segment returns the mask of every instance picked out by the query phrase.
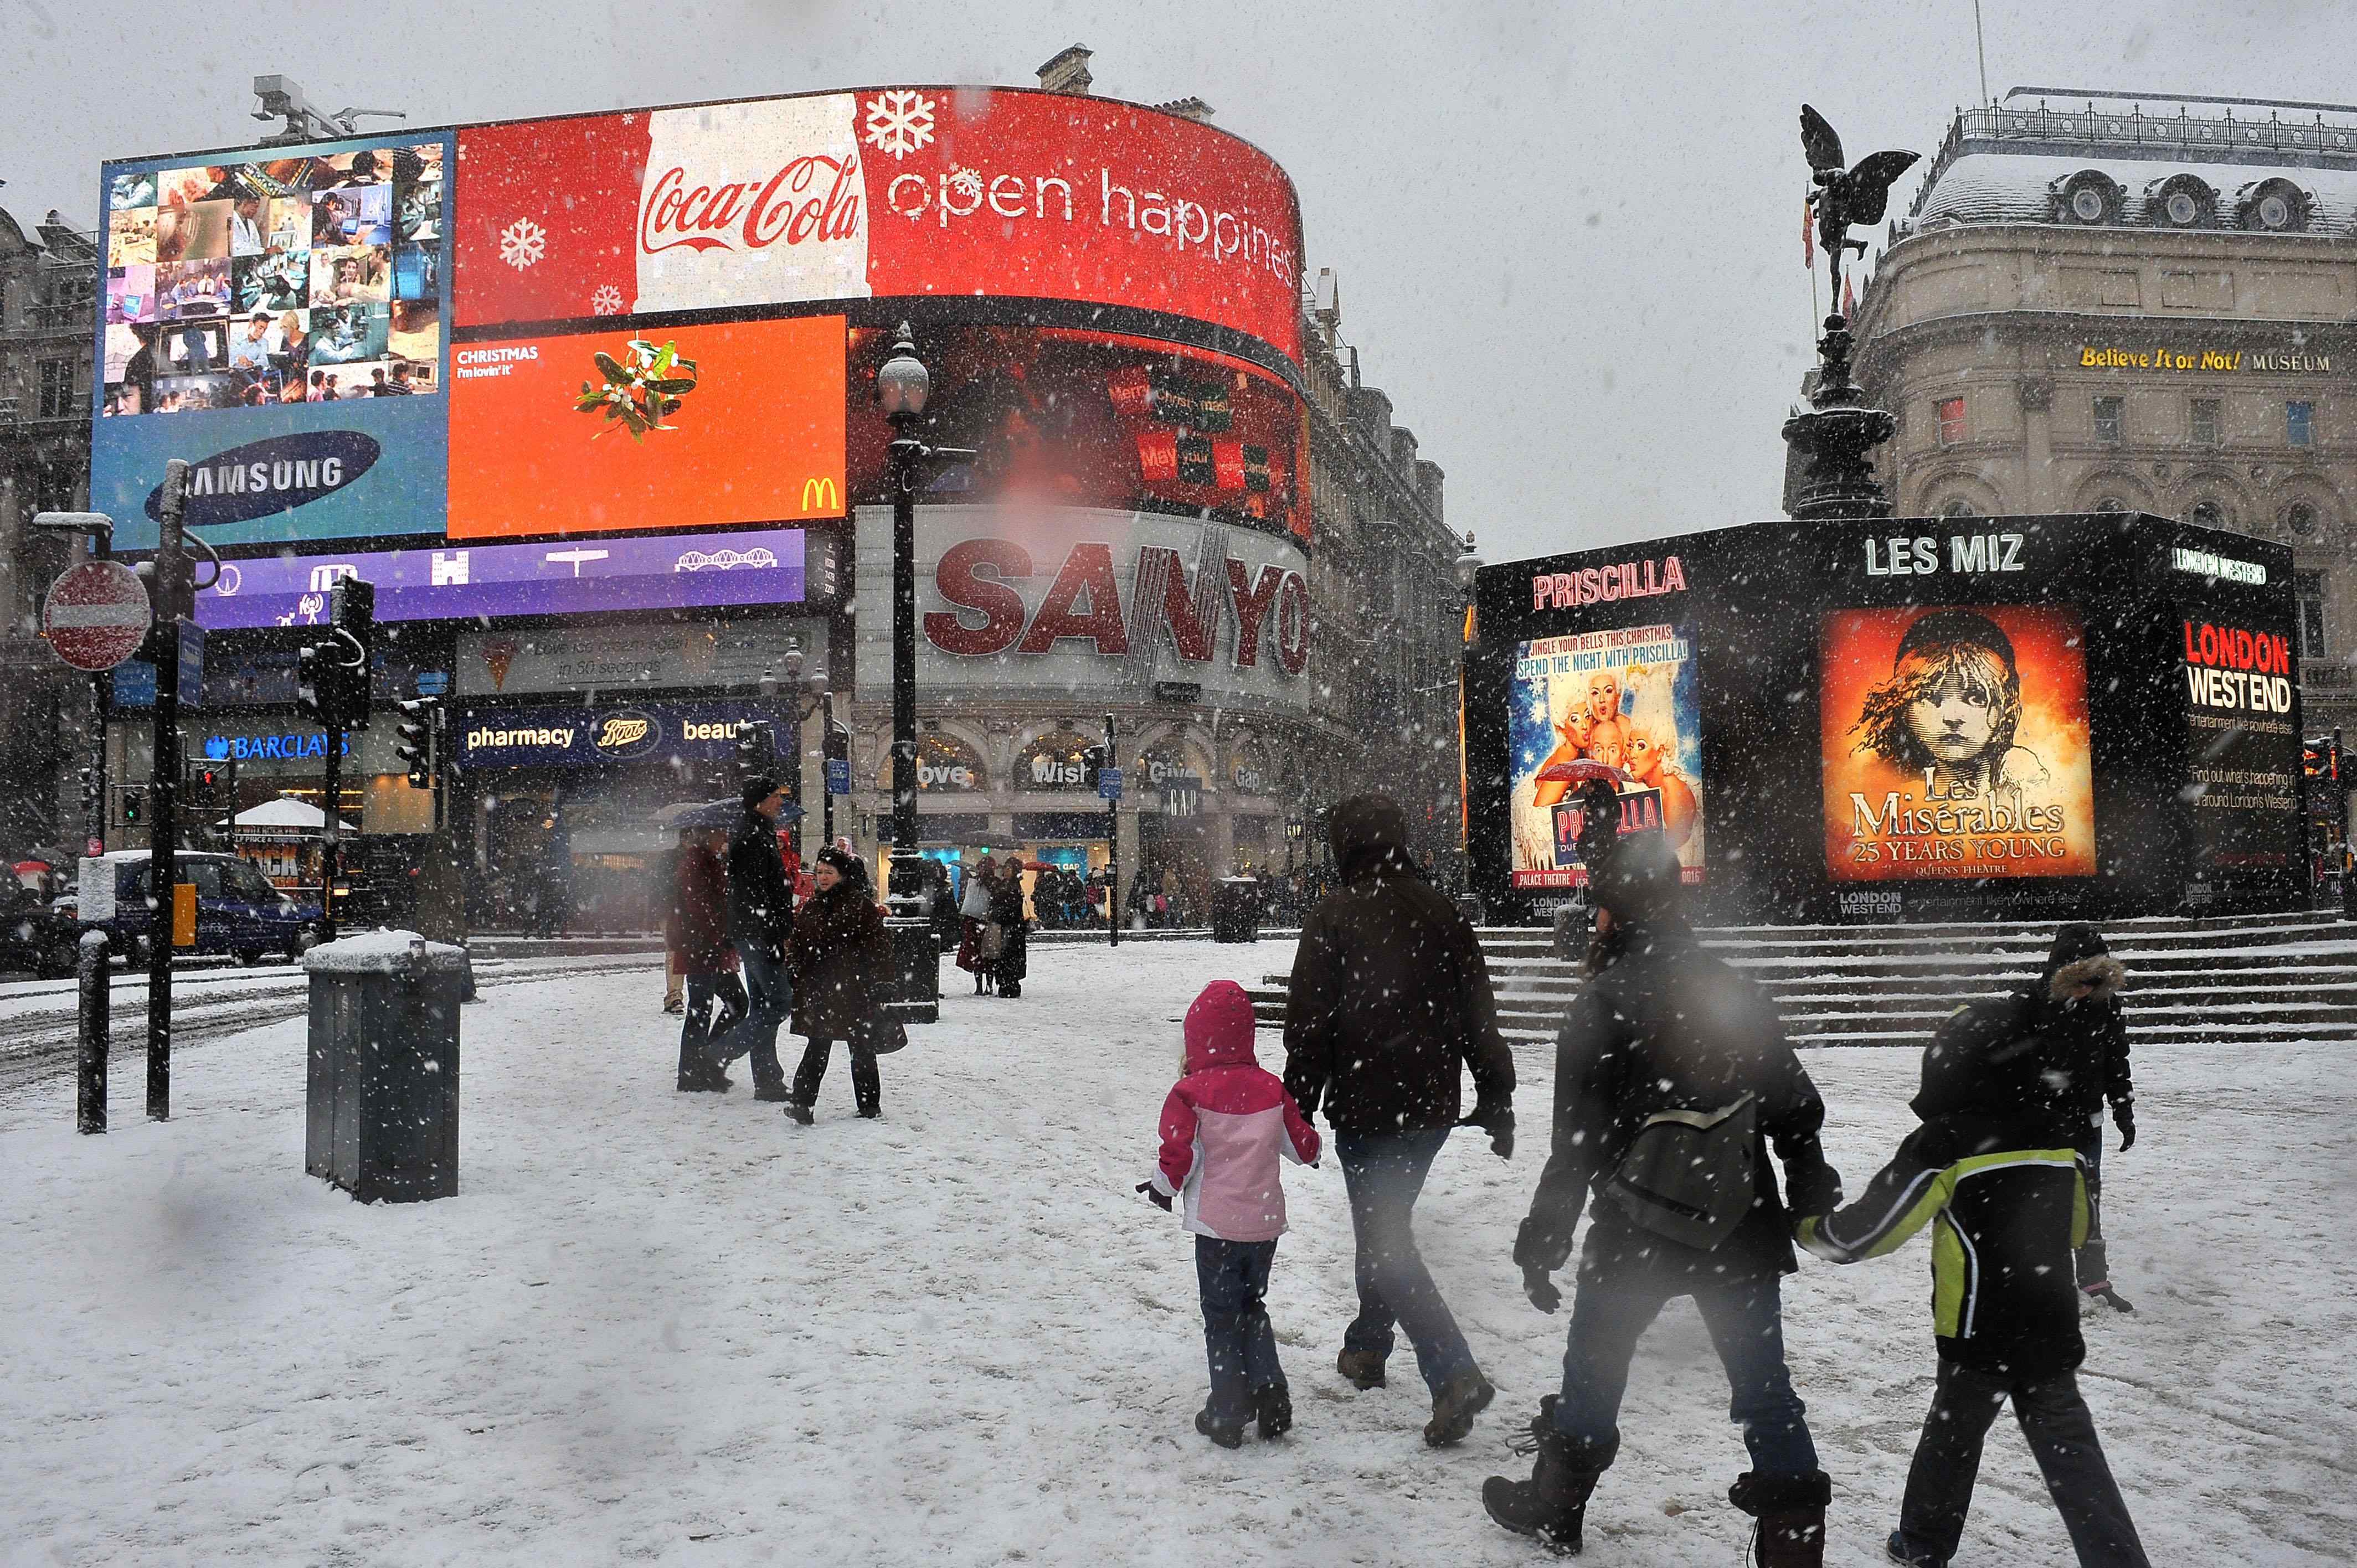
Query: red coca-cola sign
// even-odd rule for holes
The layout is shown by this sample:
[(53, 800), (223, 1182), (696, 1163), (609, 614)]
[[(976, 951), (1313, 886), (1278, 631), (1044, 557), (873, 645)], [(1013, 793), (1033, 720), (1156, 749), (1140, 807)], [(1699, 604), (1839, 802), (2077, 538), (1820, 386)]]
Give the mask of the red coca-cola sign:
[(1283, 170), (1249, 144), (1196, 122), (1105, 100), (1025, 90), (884, 89), (473, 127), (459, 132), (455, 325), (468, 328), (622, 314), (886, 296), (1005, 296), (1109, 305), (1189, 317), (1239, 331), (1297, 360), (1300, 236), (1297, 200)]

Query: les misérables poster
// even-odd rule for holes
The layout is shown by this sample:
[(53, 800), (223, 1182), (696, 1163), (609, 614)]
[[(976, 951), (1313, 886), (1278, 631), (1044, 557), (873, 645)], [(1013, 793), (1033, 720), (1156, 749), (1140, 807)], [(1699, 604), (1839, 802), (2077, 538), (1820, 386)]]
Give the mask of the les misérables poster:
[(2062, 606), (1849, 609), (1827, 614), (1821, 623), (1821, 706), (1825, 849), (1828, 875), (1835, 882), (2089, 875), (2095, 868), (2083, 628), (2077, 611)]

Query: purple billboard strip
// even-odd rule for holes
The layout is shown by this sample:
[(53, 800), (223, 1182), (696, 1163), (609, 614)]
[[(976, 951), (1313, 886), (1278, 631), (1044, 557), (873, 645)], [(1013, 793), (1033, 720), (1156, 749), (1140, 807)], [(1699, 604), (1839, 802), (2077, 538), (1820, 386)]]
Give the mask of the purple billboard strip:
[(226, 563), (219, 584), (198, 596), (198, 621), (210, 630), (325, 624), (332, 585), (342, 577), (360, 575), (376, 585), (375, 618), (382, 622), (803, 603), (805, 596), (805, 532), (787, 529), (638, 537), (597, 537), (533, 544), (478, 545), (253, 558)]

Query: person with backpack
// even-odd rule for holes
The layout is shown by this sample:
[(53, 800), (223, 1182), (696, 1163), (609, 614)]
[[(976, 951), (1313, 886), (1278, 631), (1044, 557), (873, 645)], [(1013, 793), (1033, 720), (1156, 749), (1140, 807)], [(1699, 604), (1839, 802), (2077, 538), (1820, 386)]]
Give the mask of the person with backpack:
[(2103, 1119), (2106, 1105), (2122, 1139), (2121, 1154), (2134, 1146), (2136, 1135), (2129, 1043), (2119, 997), (2126, 972), (2093, 925), (2072, 922), (2061, 927), (2039, 979), (1999, 1000), (1958, 1008), (1942, 1026), (1932, 1048), (1934, 1059), (1945, 1056), (1973, 1074), (1988, 1060), (2018, 1063), (2020, 1069), (2007, 1075), (2027, 1109), (2059, 1118), (2082, 1162), (2089, 1202), (2089, 1233), (2076, 1258), (2076, 1279), (2084, 1296), (2126, 1315), (2135, 1308), (2112, 1284), (2101, 1224)]
[(2085, 1358), (2071, 1255), (2087, 1238), (2091, 1206), (2080, 1155), (2071, 1144), (2083, 1125), (2068, 1109), (2035, 1091), (2045, 1070), (2018, 1037), (1990, 1032), (1967, 1039), (1945, 1029), (1925, 1054), (1922, 1090), (1912, 1104), (1923, 1121), (1854, 1205), (1799, 1222), (1797, 1238), (1811, 1252), (1841, 1263), (1889, 1254), (1925, 1225), (1931, 1226), (1937, 1385), (1910, 1467), (1898, 1527), (1886, 1544), (1890, 1561), (1914, 1568), (1948, 1568), (1962, 1535), (1987, 1431), (2008, 1399), (2083, 1568), (2149, 1568), (2074, 1375)]
[[(1285, 1085), (1307, 1115), (1324, 1108), (1344, 1176), (1353, 1225), (1359, 1314), (1346, 1330), (1336, 1369), (1361, 1391), (1383, 1387), (1396, 1327), (1407, 1333), (1433, 1404), (1424, 1440), (1436, 1448), (1460, 1442), (1495, 1395), (1418, 1251), (1413, 1230), (1414, 1208), (1430, 1167), (1455, 1125), (1480, 1125), (1500, 1158), (1512, 1157), (1515, 1064), (1499, 1028), (1485, 959), (1471, 927), (1450, 902), (1417, 874), (1409, 856), (1406, 815), (1389, 797), (1364, 794), (1335, 807), (1329, 835), (1343, 885), (1320, 901), (1305, 921), (1288, 985)], [(1476, 1110), (1460, 1123), (1463, 1069), (1469, 1069), (1477, 1091)]]
[(1166, 1097), (1158, 1124), (1160, 1149), (1157, 1168), (1135, 1189), (1168, 1212), (1179, 1197), (1187, 1230), (1193, 1232), (1211, 1384), (1210, 1399), (1195, 1419), (1196, 1429), (1222, 1448), (1239, 1448), (1246, 1422), (1255, 1423), (1259, 1437), (1271, 1440), (1291, 1428), (1293, 1409), (1265, 1302), (1276, 1243), (1287, 1225), (1279, 1157), (1315, 1167), (1321, 1151), (1321, 1140), (1278, 1079), (1258, 1067), (1254, 1052), (1255, 1022), (1250, 996), (1232, 980), (1208, 984), (1185, 1015), (1182, 1076)]
[[(1723, 1364), (1752, 1466), (1729, 1488), (1730, 1502), (1755, 1519), (1754, 1560), (1766, 1568), (1813, 1568), (1822, 1563), (1829, 1487), (1788, 1373), (1782, 1344), (1781, 1276), (1795, 1271), (1790, 1214), (1824, 1215), (1840, 1203), (1840, 1182), (1819, 1146), (1824, 1107), (1760, 986), (1704, 950), (1680, 911), (1680, 862), (1660, 833), (1629, 836), (1590, 865), (1596, 914), (1595, 973), (1573, 1002), (1558, 1036), (1552, 1149), (1512, 1253), (1534, 1306), (1553, 1314), (1562, 1300), (1549, 1275), (1566, 1262), (1583, 1208), (1590, 1214), (1568, 1329), (1561, 1391), (1545, 1397), (1517, 1449), (1535, 1455), (1530, 1478), (1489, 1477), (1481, 1498), (1494, 1521), (1566, 1554), (1579, 1551), (1587, 1502), (1620, 1448), (1618, 1416), (1637, 1341), (1671, 1298), (1692, 1296)], [(1785, 1171), (1782, 1194), (1768, 1155), (1771, 1144)]]

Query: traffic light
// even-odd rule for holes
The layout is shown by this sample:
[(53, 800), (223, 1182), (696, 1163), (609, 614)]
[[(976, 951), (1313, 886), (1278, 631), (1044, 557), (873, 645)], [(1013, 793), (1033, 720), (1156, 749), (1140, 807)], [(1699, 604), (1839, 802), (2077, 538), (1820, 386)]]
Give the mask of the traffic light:
[(327, 646), (333, 699), (326, 704), (339, 726), (350, 730), (365, 730), (369, 722), (373, 648), (373, 584), (356, 576), (339, 579), (331, 592), (329, 623), (336, 636)]
[(773, 729), (766, 723), (755, 722), (746, 725), (739, 736), (737, 746), (740, 777), (748, 779), (759, 775), (774, 775), (776, 768), (776, 748)]
[(1107, 747), (1101, 744), (1085, 746), (1082, 752), (1084, 787), (1095, 789), (1099, 783), (1102, 770), (1106, 764)]
[(123, 822), (127, 825), (136, 825), (146, 821), (146, 790), (143, 788), (124, 788), (120, 796)]
[(2338, 782), (2341, 777), (2339, 749), (2329, 738), (2306, 740), (2303, 746), (2303, 769), (2308, 779)]
[(328, 688), (326, 674), (328, 650), (321, 645), (307, 644), (298, 649), (296, 663), (296, 703), (298, 714), (309, 723), (325, 726), (329, 721), (326, 698)]
[(436, 740), (439, 733), (438, 699), (418, 698), (400, 701), (395, 704), (402, 714), (396, 726), (397, 740), (395, 754), (405, 765), (409, 784), (417, 789), (432, 789), (438, 762)]

